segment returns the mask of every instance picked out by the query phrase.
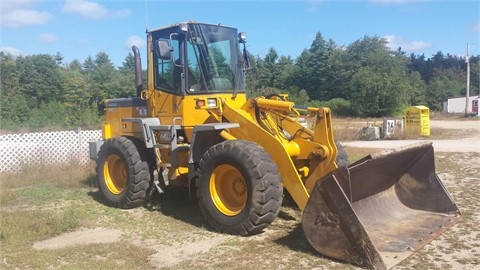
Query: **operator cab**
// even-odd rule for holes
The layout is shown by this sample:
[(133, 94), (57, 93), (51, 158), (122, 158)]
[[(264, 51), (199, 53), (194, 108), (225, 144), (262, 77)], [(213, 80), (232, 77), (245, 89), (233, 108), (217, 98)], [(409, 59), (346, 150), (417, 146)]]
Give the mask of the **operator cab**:
[[(152, 39), (153, 51), (153, 64), (154, 88), (161, 91), (169, 92), (175, 95), (189, 95), (213, 93), (230, 93), (245, 92), (245, 76), (244, 71), (248, 65), (248, 59), (246, 54), (244, 33), (237, 34), (237, 29), (223, 26), (191, 22), (186, 22), (148, 32)], [(243, 43), (243, 55), (240, 51), (239, 43)]]

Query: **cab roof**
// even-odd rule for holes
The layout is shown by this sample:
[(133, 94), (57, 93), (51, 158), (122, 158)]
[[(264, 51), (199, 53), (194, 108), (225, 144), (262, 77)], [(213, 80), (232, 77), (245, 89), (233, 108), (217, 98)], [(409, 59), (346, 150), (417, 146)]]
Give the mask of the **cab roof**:
[(188, 20), (190, 21), (176, 23), (158, 28), (151, 30), (147, 30), (147, 33), (155, 32), (158, 31), (175, 27), (179, 27), (180, 25), (189, 24), (198, 24), (216, 26), (220, 26), (222, 27), (235, 29), (235, 28), (227, 26), (221, 25), (220, 23), (216, 24), (214, 24), (198, 22), (194, 20)]

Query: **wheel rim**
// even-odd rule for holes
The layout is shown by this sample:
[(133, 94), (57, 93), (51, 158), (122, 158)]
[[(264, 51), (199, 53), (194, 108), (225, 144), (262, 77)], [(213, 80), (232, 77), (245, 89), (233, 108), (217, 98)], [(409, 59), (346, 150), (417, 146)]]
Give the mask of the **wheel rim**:
[(228, 216), (234, 216), (240, 213), (245, 207), (247, 200), (247, 188), (245, 179), (239, 170), (232, 165), (222, 164), (215, 168), (210, 178), (210, 193), (214, 204), (220, 212)]
[(121, 193), (125, 189), (127, 176), (126, 169), (125, 165), (122, 159), (118, 156), (114, 154), (109, 155), (104, 164), (103, 170), (104, 174), (104, 179), (106, 186), (110, 192), (117, 195)]

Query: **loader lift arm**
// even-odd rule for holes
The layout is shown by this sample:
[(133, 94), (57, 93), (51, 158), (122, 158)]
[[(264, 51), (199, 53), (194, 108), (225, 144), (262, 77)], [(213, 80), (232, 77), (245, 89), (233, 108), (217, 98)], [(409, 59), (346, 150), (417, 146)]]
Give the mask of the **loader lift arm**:
[[(337, 150), (333, 140), (333, 132), (331, 126), (330, 112), (328, 108), (308, 108), (312, 113), (316, 114), (316, 131), (317, 135), (308, 129), (303, 130), (313, 139), (309, 140), (292, 138), (286, 139), (284, 133), (276, 134), (261, 127), (258, 123), (259, 119), (255, 115), (255, 110), (258, 108), (265, 110), (275, 110), (283, 113), (284, 118), (288, 117), (287, 113), (292, 111), (294, 106), (293, 102), (280, 101), (262, 98), (251, 99), (241, 108), (234, 108), (225, 103), (223, 105), (223, 119), (228, 122), (239, 123), (241, 128), (230, 130), (229, 134), (236, 138), (241, 138), (255, 142), (263, 147), (265, 151), (271, 154), (273, 159), (279, 168), (279, 172), (282, 177), (282, 183), (294, 200), (299, 208), (303, 211), (308, 200), (310, 191), (314, 187), (315, 181), (327, 173), (336, 169), (335, 159)], [(291, 122), (292, 126), (281, 125), (293, 134), (295, 130), (304, 129), (301, 125), (292, 120), (285, 120), (285, 122)], [(277, 124), (270, 123), (272, 126)], [(318, 133), (324, 133), (319, 136)]]

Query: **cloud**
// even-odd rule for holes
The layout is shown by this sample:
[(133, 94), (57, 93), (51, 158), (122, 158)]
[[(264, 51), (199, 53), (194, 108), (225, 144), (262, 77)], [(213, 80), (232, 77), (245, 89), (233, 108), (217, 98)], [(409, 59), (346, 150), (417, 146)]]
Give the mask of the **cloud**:
[(0, 3), (2, 3), (1, 7), (1, 11), (2, 13), (6, 13), (10, 12), (14, 10), (21, 9), (33, 9), (33, 8), (38, 0), (29, 0), (15, 1), (11, 1), (13, 0), (7, 1), (4, 0)]
[(480, 23), (476, 23), (478, 24), (474, 24), (472, 27), (472, 31), (477, 33), (480, 32)]
[(53, 17), (50, 13), (43, 11), (39, 11), (32, 9), (17, 8), (21, 6), (14, 7), (10, 6), (5, 9), (6, 10), (2, 9), (0, 13), (0, 28), (19, 28), (31, 25), (35, 25), (46, 24)]
[(63, 6), (62, 11), (66, 13), (71, 13), (78, 14), (89, 19), (102, 19), (108, 14), (108, 10), (100, 4), (94, 2), (83, 0), (67, 0)]
[(88, 45), (93, 43), (88, 39), (84, 38), (80, 38), (76, 40), (76, 43), (79, 45)]
[(400, 47), (403, 51), (412, 52), (419, 51), (432, 46), (432, 44), (428, 42), (422, 41), (406, 41), (401, 37), (393, 35), (388, 35), (383, 37), (387, 42), (387, 46), (392, 50), (396, 50)]
[(120, 18), (124, 18), (128, 17), (131, 13), (131, 11), (127, 9), (119, 9), (121, 10), (111, 11), (110, 10), (109, 14), (111, 17)]
[(372, 3), (381, 4), (389, 5), (390, 4), (404, 4), (420, 2), (419, 0), (371, 0)]
[(315, 13), (324, 2), (324, 0), (310, 0), (305, 3), (307, 4), (306, 11), (308, 13)]
[(46, 43), (55, 43), (58, 39), (55, 35), (47, 33), (45, 33), (40, 35), (39, 36), (38, 38), (41, 42)]
[(130, 15), (131, 11), (127, 9), (113, 10), (109, 10), (102, 5), (96, 2), (85, 0), (67, 0), (61, 10), (65, 13), (77, 14), (88, 19), (92, 20), (96, 20), (103, 19), (107, 17), (118, 17), (122, 18)]
[(4, 52), (4, 53), (12, 55), (13, 57), (17, 57), (25, 54), (19, 49), (12, 47), (8, 46), (6, 47), (0, 47), (0, 51)]
[(129, 36), (126, 41), (125, 44), (125, 45), (129, 50), (134, 45), (140, 48), (144, 47), (146, 46), (146, 42), (145, 39), (137, 36)]

